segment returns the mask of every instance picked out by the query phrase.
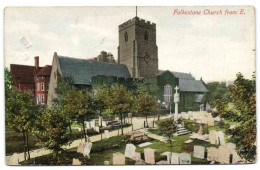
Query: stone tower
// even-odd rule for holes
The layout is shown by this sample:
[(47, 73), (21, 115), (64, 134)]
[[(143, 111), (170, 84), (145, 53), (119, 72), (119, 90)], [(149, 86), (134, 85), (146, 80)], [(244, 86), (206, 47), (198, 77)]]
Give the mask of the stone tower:
[(119, 36), (118, 59), (118, 63), (126, 65), (129, 71), (132, 78), (139, 78), (152, 77), (158, 74), (158, 48), (156, 44), (156, 24), (144, 20), (136, 17), (120, 25), (119, 26)]

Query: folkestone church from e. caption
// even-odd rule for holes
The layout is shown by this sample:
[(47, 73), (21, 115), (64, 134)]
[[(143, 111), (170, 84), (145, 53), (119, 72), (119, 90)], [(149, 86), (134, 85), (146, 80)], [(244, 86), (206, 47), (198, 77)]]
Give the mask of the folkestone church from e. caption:
[(159, 60), (158, 53), (158, 48), (156, 42), (156, 24), (144, 20), (137, 17), (135, 17), (120, 25), (119, 26), (119, 36), (118, 57), (118, 61), (116, 62), (112, 55), (103, 51), (101, 53), (98, 57), (90, 59), (81, 59), (63, 56), (61, 56), (55, 52), (53, 58), (48, 95), (48, 99), (47, 103), (50, 107), (54, 106), (54, 100), (58, 97), (55, 89), (58, 87), (59, 76), (71, 78), (73, 86), (82, 89), (88, 89), (92, 91), (93, 95), (97, 94), (99, 89), (103, 87), (110, 87), (116, 84), (120, 84), (124, 86), (128, 89), (133, 89), (141, 86), (147, 89), (147, 90), (156, 100), (160, 100), (163, 107), (167, 110), (173, 111), (174, 109), (173, 96), (175, 87), (178, 86), (180, 95), (179, 112), (205, 109), (206, 102), (202, 99), (205, 93), (209, 92), (203, 80), (197, 80), (190, 74), (186, 73), (158, 70), (158, 64)]

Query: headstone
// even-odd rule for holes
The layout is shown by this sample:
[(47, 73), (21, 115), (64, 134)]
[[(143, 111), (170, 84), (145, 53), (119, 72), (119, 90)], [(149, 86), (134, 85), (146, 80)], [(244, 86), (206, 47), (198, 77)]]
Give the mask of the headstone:
[(96, 133), (97, 132), (100, 133), (100, 129), (97, 125), (95, 128)]
[(91, 128), (94, 128), (95, 130), (95, 120), (94, 118), (91, 122)]
[(73, 158), (72, 165), (81, 165), (81, 161), (80, 163), (79, 159)]
[(170, 164), (171, 163), (171, 159), (172, 153), (170, 152), (165, 152), (160, 155), (163, 155), (167, 156), (167, 164)]
[(170, 164), (166, 161), (160, 160), (162, 161), (156, 162), (156, 165), (165, 165)]
[(99, 126), (101, 127), (103, 119), (102, 116), (99, 116)]
[(181, 153), (180, 156), (180, 164), (191, 164), (191, 155), (187, 153)]
[(188, 144), (194, 141), (190, 139), (184, 142), (184, 143)]
[(104, 161), (104, 165), (109, 165), (109, 161)]
[(232, 164), (235, 164), (242, 160), (240, 156), (237, 154), (236, 150), (234, 150), (230, 153), (233, 155), (232, 160)]
[(144, 142), (146, 143), (142, 143), (137, 146), (142, 147), (143, 147), (153, 144), (149, 142)]
[(84, 141), (80, 142), (80, 143), (77, 149), (77, 153), (83, 153), (85, 146), (85, 141)]
[(84, 158), (85, 157), (89, 157), (90, 152), (92, 147), (92, 143), (87, 143), (85, 146), (83, 153)]
[(137, 160), (141, 160), (141, 153), (135, 152), (134, 160), (139, 161)]
[(179, 154), (176, 153), (172, 153), (171, 158), (171, 164), (180, 164)]
[(9, 165), (19, 165), (19, 159), (18, 154), (14, 153), (15, 154), (11, 155), (7, 163)]
[(236, 144), (232, 143), (227, 143), (226, 145), (230, 150), (231, 151), (235, 150), (236, 148)]
[(218, 159), (217, 161), (221, 163), (228, 164), (230, 163), (230, 151), (228, 147), (224, 146), (220, 146), (218, 150)]
[(208, 118), (207, 123), (208, 121), (208, 126), (214, 126), (214, 120), (215, 122), (214, 118)]
[(107, 123), (103, 121), (102, 122), (102, 126), (105, 127), (107, 126)]
[(202, 123), (204, 124), (208, 124), (208, 118), (204, 116), (202, 118)]
[(122, 154), (118, 152), (116, 153), (114, 153), (113, 156), (113, 165), (125, 165), (125, 156)]
[(218, 140), (217, 135), (216, 133), (213, 133), (209, 134), (209, 140), (210, 144), (214, 144), (214, 145), (218, 144)]
[(220, 131), (218, 131), (218, 136), (219, 142), (221, 145), (225, 145), (225, 137), (223, 136), (225, 136), (224, 132)]
[(207, 160), (210, 161), (217, 161), (218, 159), (218, 149), (214, 147), (211, 147), (207, 148)]
[(144, 150), (145, 162), (149, 164), (155, 164), (154, 151), (154, 149), (147, 148), (145, 149)]
[(107, 130), (103, 131), (105, 132), (105, 138), (108, 139), (109, 137), (109, 131)]
[(126, 146), (125, 153), (125, 157), (132, 158), (130, 159), (135, 159), (135, 151), (136, 147), (132, 144), (127, 144)]
[(204, 159), (205, 155), (205, 147), (196, 145), (194, 146), (193, 157), (197, 158)]
[(86, 122), (86, 128), (88, 129), (92, 128), (90, 126), (90, 123), (88, 122)]

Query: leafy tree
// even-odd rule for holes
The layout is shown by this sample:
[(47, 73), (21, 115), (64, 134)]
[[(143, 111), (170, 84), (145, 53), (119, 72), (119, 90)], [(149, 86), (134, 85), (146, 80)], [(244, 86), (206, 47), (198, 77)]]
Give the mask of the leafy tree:
[(9, 70), (7, 69), (9, 68), (4, 68), (5, 82), (5, 92), (8, 92), (11, 88), (14, 82), (14, 80), (13, 76)]
[(237, 122), (241, 125), (236, 128), (226, 132), (230, 135), (232, 135), (231, 142), (236, 143), (239, 155), (249, 161), (254, 161), (256, 154), (256, 144), (255, 146), (256, 138), (256, 93), (255, 78), (254, 74), (252, 80), (245, 79), (241, 73), (238, 73), (234, 85), (230, 90), (230, 97), (235, 108), (230, 109), (227, 104), (218, 100), (214, 102), (217, 110), (214, 114), (220, 116), (225, 119), (233, 122)]
[(115, 86), (110, 89), (109, 88), (109, 93), (110, 97), (108, 97), (106, 102), (105, 102), (107, 106), (107, 112), (113, 114), (120, 115), (121, 125), (121, 132), (123, 136), (123, 114), (124, 114), (128, 113), (131, 109), (132, 100), (131, 99), (131, 95), (124, 87), (120, 86)]
[(171, 138), (172, 138), (174, 133), (177, 131), (177, 126), (175, 124), (173, 119), (171, 118), (172, 119), (167, 119), (159, 121), (158, 125), (161, 132), (168, 137), (168, 140), (170, 144), (171, 148), (173, 147)]
[(27, 135), (31, 132), (35, 118), (35, 115), (34, 110), (36, 106), (35, 106), (33, 97), (31, 93), (27, 91), (20, 91), (15, 88), (11, 88), (13, 89), (9, 89), (8, 96), (5, 100), (5, 113), (6, 118), (5, 118), (8, 125), (10, 127), (17, 132), (23, 134), (24, 146), (24, 158), (26, 161), (27, 157), (26, 151), (28, 154), (28, 159), (30, 159), (29, 145), (28, 141), (29, 135)]
[(156, 101), (152, 96), (147, 93), (142, 93), (138, 95), (135, 99), (134, 105), (135, 111), (135, 112), (139, 113), (143, 113), (145, 115), (146, 119), (146, 124), (148, 128), (148, 119), (147, 121), (148, 114), (153, 113), (156, 109)]
[(71, 91), (67, 93), (64, 98), (64, 112), (71, 115), (71, 117), (76, 119), (82, 124), (85, 141), (87, 141), (86, 133), (85, 129), (85, 125), (84, 121), (91, 118), (94, 113), (93, 108), (93, 101), (90, 94), (86, 91)]
[(39, 119), (38, 130), (36, 131), (36, 135), (38, 139), (38, 143), (37, 144), (43, 147), (45, 147), (51, 150), (53, 150), (54, 154), (54, 158), (56, 158), (57, 162), (58, 165), (60, 161), (60, 154), (62, 151), (62, 146), (70, 143), (70, 136), (67, 130), (67, 128), (69, 125), (69, 121), (59, 109), (49, 108), (50, 109), (46, 109), (45, 113), (44, 113), (37, 118)]

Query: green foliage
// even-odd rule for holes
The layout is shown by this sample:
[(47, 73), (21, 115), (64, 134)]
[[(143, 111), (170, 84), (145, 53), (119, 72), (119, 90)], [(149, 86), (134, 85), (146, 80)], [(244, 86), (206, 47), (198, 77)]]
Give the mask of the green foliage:
[(48, 148), (49, 149), (54, 151), (54, 157), (57, 158), (57, 162), (60, 162), (59, 157), (62, 150), (62, 146), (65, 145), (69, 144), (70, 140), (70, 136), (67, 130), (68, 125), (69, 127), (69, 122), (60, 110), (52, 108), (48, 108), (50, 109), (46, 109), (45, 113), (39, 116), (38, 118), (40, 122), (37, 127), (37, 131), (35, 133), (37, 137), (39, 146)]
[(207, 84), (206, 85), (209, 91), (209, 93), (206, 93), (203, 98), (202, 101), (204, 102), (206, 101), (210, 103), (211, 104), (214, 102), (212, 101), (219, 100), (225, 102), (229, 102), (231, 101), (229, 92), (229, 88), (233, 86), (226, 86), (226, 83), (224, 82), (211, 82)]
[(10, 71), (9, 72), (8, 68), (4, 68), (5, 82), (5, 91), (7, 96), (8, 94), (8, 93), (14, 83), (14, 78)]
[(227, 133), (233, 137), (229, 141), (236, 143), (240, 156), (244, 158), (249, 161), (254, 161), (256, 154), (256, 144), (255, 146), (256, 140), (256, 93), (255, 78), (254, 74), (252, 80), (245, 79), (241, 73), (238, 73), (234, 85), (230, 90), (230, 97), (232, 101), (234, 107), (230, 108), (226, 103), (219, 101), (221, 100), (216, 100), (214, 103), (216, 106), (217, 111), (212, 114), (218, 115), (227, 120), (234, 122), (239, 122), (240, 126), (234, 129), (226, 131)]
[(164, 120), (159, 122), (158, 125), (161, 132), (168, 137), (168, 141), (170, 142), (172, 148), (172, 141), (171, 137), (172, 138), (174, 133), (177, 131), (177, 127), (173, 120), (174, 119), (166, 119)]

